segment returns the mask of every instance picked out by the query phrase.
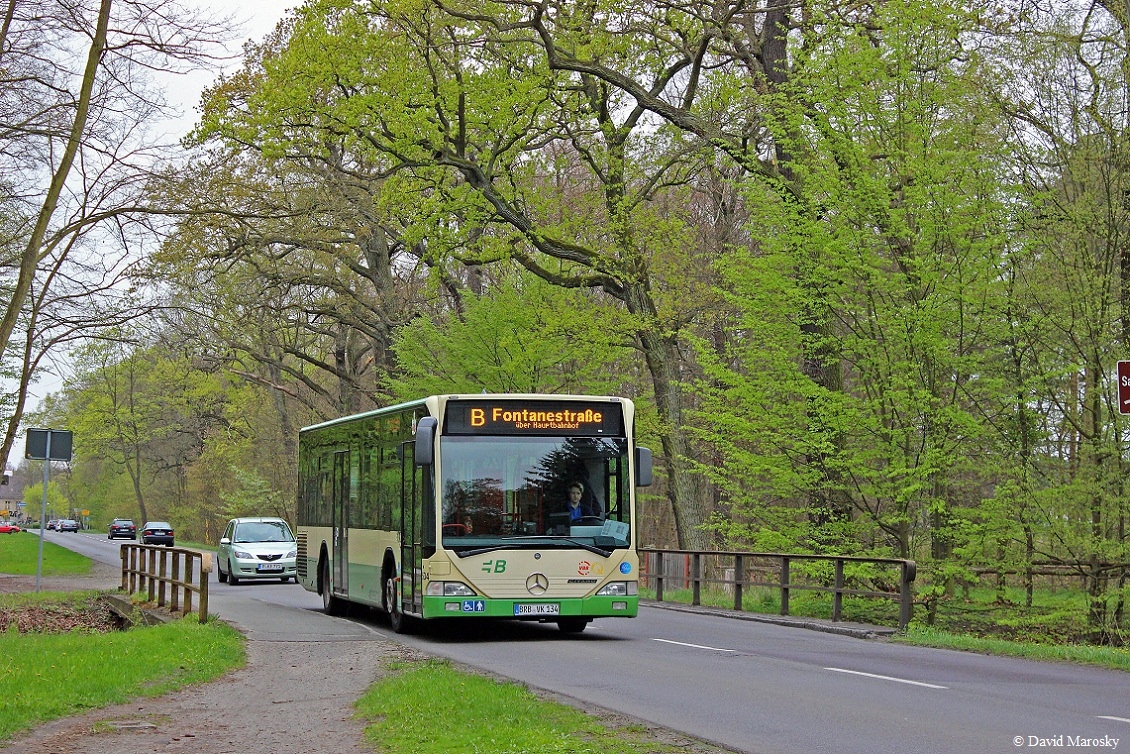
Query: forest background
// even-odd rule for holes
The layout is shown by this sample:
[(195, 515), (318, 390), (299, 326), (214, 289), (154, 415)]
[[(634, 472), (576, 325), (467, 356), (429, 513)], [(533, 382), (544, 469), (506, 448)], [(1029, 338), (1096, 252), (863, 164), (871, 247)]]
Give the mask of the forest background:
[[(1022, 575), (1047, 566), (1067, 569), (1087, 591), (1093, 636), (1122, 642), (1130, 572), (1127, 421), (1117, 404), (1116, 362), (1130, 358), (1130, 25), (1126, 2), (938, 1), (744, 3), (629, 0), (310, 0), (245, 51), (244, 65), (206, 90), (194, 133), (176, 147), (160, 146), (146, 126), (163, 109), (151, 72), (212, 65), (225, 25), (173, 2), (8, 0), (0, 40), (0, 259), (5, 306), (0, 335), (3, 374), (19, 386), (3, 398), (6, 460), (23, 425), (72, 429), (75, 458), (48, 491), (61, 510), (88, 510), (97, 526), (116, 516), (170, 520), (184, 538), (211, 542), (231, 515), (273, 512), (294, 519), (296, 430), (325, 419), (432, 393), (500, 391), (619, 394), (638, 401), (641, 442), (656, 449), (660, 480), (643, 498), (637, 538), (641, 545), (895, 556), (919, 561), (919, 594), (942, 594), (989, 571)], [(27, 389), (63, 353), (74, 373), (34, 414), (26, 414)]]

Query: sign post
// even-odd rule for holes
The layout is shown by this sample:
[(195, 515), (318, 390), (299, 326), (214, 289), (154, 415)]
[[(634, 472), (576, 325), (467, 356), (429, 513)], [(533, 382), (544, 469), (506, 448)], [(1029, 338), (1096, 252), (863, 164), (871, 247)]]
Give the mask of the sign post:
[(44, 540), (46, 527), (46, 513), (49, 479), (50, 461), (55, 460), (70, 461), (72, 453), (72, 432), (68, 430), (36, 429), (28, 429), (25, 447), (25, 458), (32, 460), (44, 460), (43, 493), (42, 497), (36, 582), (36, 591), (40, 592)]
[(1117, 361), (1117, 373), (1118, 385), (1117, 390), (1119, 414), (1130, 414), (1130, 361)]

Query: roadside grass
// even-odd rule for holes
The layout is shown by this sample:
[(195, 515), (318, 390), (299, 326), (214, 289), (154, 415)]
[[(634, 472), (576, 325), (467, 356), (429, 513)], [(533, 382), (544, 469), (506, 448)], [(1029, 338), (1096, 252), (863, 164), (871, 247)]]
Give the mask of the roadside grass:
[(446, 661), (430, 659), (416, 662), (391, 663), (389, 676), (373, 685), (355, 704), (358, 716), (367, 722), (365, 737), (381, 751), (433, 754), (456, 752), (490, 752), (494, 754), (662, 754), (685, 751), (684, 747), (656, 740), (645, 727), (636, 725), (610, 727), (575, 707), (542, 699), (522, 685), (460, 671)]
[[(1072, 662), (1130, 671), (1130, 647), (1097, 646), (1086, 642), (1086, 595), (1075, 589), (1041, 589), (1034, 593), (1032, 607), (1026, 607), (1024, 590), (1017, 588), (970, 587), (938, 602), (933, 625), (926, 625), (926, 607), (916, 604), (910, 627), (890, 640), (901, 643), (1047, 661)], [(898, 604), (893, 600), (844, 596), (840, 620), (889, 627), (898, 626)], [(789, 601), (789, 616), (831, 620), (832, 595), (824, 593), (793, 591)], [(780, 615), (780, 589), (756, 587), (743, 591), (743, 612)], [(700, 593), (700, 605), (733, 610), (734, 597), (720, 589), (704, 589)], [(691, 604), (693, 591), (664, 589), (664, 602)], [(640, 587), (640, 598), (655, 599), (655, 591)]]
[(960, 635), (929, 628), (912, 625), (905, 634), (892, 637), (893, 642), (922, 646), (950, 649), (983, 654), (1018, 657), (1039, 661), (1066, 662), (1091, 665), (1130, 672), (1130, 647), (1119, 648), (1077, 644), (1046, 644)]
[[(19, 632), (14, 624), (0, 634), (0, 745), (16, 733), (54, 719), (142, 697), (153, 697), (193, 684), (210, 681), (245, 663), (244, 636), (218, 619), (201, 624), (194, 615), (152, 627), (140, 626), (124, 631), (73, 630), (64, 632)], [(83, 611), (98, 592), (83, 591), (0, 594), (0, 613), (58, 606)], [(53, 563), (52, 574), (88, 572), (89, 560), (66, 549), (44, 543), (44, 572)], [(23, 574), (35, 572), (38, 543), (33, 537), (26, 537), (34, 545), (24, 549), (22, 559), (0, 542), (0, 573)], [(85, 565), (62, 554), (86, 561)], [(49, 562), (48, 547), (54, 548)]]
[[(37, 571), (39, 544), (39, 533), (39, 531), (0, 535), (0, 573), (15, 575), (35, 575)], [(48, 541), (43, 542), (43, 567), (42, 574), (47, 576), (82, 575), (89, 573), (92, 561), (82, 555)]]

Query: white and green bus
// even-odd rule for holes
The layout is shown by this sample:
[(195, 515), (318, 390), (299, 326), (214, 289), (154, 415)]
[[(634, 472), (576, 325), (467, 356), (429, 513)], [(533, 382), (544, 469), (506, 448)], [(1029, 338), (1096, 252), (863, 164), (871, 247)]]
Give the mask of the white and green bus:
[(555, 622), (565, 632), (581, 632), (594, 617), (634, 617), (638, 610), (638, 559), (635, 547), (636, 487), (652, 483), (651, 451), (633, 444), (634, 406), (629, 399), (613, 397), (517, 394), (471, 394), (434, 396), (305, 428), (300, 432), (297, 574), (305, 589), (321, 594), (326, 613), (339, 614), (352, 602), (385, 610), (395, 631), (402, 632), (416, 619), (511, 619)]

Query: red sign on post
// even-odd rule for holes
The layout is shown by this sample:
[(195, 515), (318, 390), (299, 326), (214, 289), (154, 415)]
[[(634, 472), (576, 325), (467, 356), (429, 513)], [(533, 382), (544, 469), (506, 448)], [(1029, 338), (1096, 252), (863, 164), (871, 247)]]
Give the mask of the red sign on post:
[(1118, 397), (1118, 406), (1120, 414), (1130, 414), (1130, 361), (1117, 361)]

